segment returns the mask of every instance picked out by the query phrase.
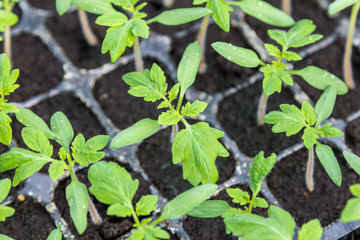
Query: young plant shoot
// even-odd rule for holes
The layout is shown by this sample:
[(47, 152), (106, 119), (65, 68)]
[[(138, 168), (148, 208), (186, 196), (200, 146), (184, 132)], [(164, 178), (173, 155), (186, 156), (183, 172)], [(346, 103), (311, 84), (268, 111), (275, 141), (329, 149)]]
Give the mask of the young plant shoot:
[[(5, 200), (9, 193), (11, 188), (11, 180), (7, 178), (0, 180), (0, 204)], [(5, 221), (7, 217), (11, 217), (15, 212), (16, 211), (12, 208), (7, 206), (0, 205), (0, 222), (1, 222)], [(13, 239), (1, 233), (0, 234), (0, 239), (8, 240)]]
[(330, 4), (328, 11), (330, 15), (337, 13), (350, 6), (352, 6), (351, 16), (350, 17), (350, 21), (347, 38), (346, 40), (345, 51), (343, 59), (343, 63), (344, 79), (349, 89), (355, 89), (355, 83), (353, 79), (352, 72), (351, 56), (352, 54), (352, 41), (354, 33), (356, 22), (356, 21), (360, 6), (360, 1), (358, 0), (336, 0)]
[(262, 83), (263, 91), (259, 101), (257, 114), (259, 126), (264, 124), (262, 119), (266, 112), (266, 107), (269, 96), (276, 92), (281, 92), (283, 82), (292, 87), (293, 81), (291, 74), (300, 76), (309, 84), (317, 89), (324, 90), (329, 85), (335, 85), (339, 88), (337, 94), (341, 95), (347, 93), (347, 89), (340, 79), (326, 71), (313, 66), (309, 66), (300, 70), (294, 70), (290, 71), (287, 66), (283, 63), (284, 59), (288, 62), (302, 60), (301, 56), (294, 52), (289, 50), (289, 48), (296, 48), (305, 46), (313, 43), (321, 39), (322, 35), (316, 34), (312, 34), (316, 27), (311, 20), (299, 20), (288, 32), (281, 30), (267, 30), (271, 39), (275, 40), (278, 44), (282, 46), (281, 50), (273, 44), (264, 44), (270, 56), (277, 58), (269, 64), (262, 62), (255, 52), (249, 49), (238, 47), (228, 43), (220, 42), (213, 43), (212, 46), (219, 54), (231, 61), (243, 67), (251, 68), (255, 68), (261, 65), (260, 71), (265, 75)]
[[(47, 125), (41, 118), (28, 109), (23, 109), (16, 113), (16, 119), (25, 126), (22, 131), (22, 139), (29, 149), (26, 149), (14, 147), (9, 151), (0, 156), (0, 172), (17, 168), (13, 180), (13, 186), (18, 185), (20, 181), (24, 180), (40, 170), (45, 164), (50, 163), (49, 172), (50, 177), (54, 181), (64, 174), (65, 170), (69, 171), (72, 181), (66, 188), (66, 196), (70, 209), (70, 214), (77, 230), (81, 234), (85, 231), (87, 224), (87, 217), (88, 209), (95, 219), (99, 219), (96, 212), (89, 208), (89, 204), (93, 204), (89, 200), (87, 189), (85, 185), (77, 180), (74, 170), (74, 165), (77, 163), (86, 167), (91, 163), (95, 163), (104, 157), (105, 153), (100, 151), (106, 146), (110, 138), (109, 136), (101, 135), (96, 136), (86, 141), (83, 135), (79, 133), (74, 139), (74, 131), (67, 117), (61, 112), (57, 112), (50, 118), (50, 129)], [(59, 159), (53, 158), (53, 147), (49, 140), (54, 140), (61, 145), (58, 155)]]
[(348, 200), (345, 207), (342, 212), (340, 217), (341, 221), (345, 223), (349, 222), (356, 221), (360, 220), (360, 184), (355, 184), (349, 187), (350, 191), (354, 196), (356, 198), (352, 198)]
[(317, 102), (314, 109), (307, 101), (303, 102), (301, 110), (294, 105), (282, 104), (280, 106), (281, 111), (273, 111), (264, 116), (264, 122), (271, 124), (275, 124), (271, 130), (275, 133), (285, 132), (287, 137), (296, 134), (305, 128), (302, 137), (305, 146), (308, 150), (308, 159), (305, 178), (307, 187), (310, 192), (314, 189), (313, 171), (314, 167), (314, 145), (316, 145), (315, 151), (318, 158), (329, 176), (337, 186), (341, 186), (342, 177), (340, 168), (336, 158), (331, 148), (317, 141), (321, 137), (339, 137), (345, 135), (338, 129), (331, 126), (331, 122), (321, 126), (320, 124), (330, 116), (333, 110), (336, 98), (337, 90), (334, 86), (329, 86), (323, 93)]
[[(88, 177), (91, 184), (89, 191), (102, 203), (109, 205), (107, 212), (108, 215), (115, 215), (118, 217), (125, 217), (132, 216), (135, 223), (131, 232), (131, 236), (127, 239), (131, 240), (154, 239), (169, 239), (170, 235), (164, 230), (157, 226), (160, 222), (167, 220), (171, 220), (180, 218), (214, 194), (218, 187), (214, 184), (207, 184), (198, 186), (188, 190), (167, 203), (158, 218), (153, 219), (149, 216), (156, 208), (158, 197), (154, 195), (143, 195), (136, 204), (133, 203), (135, 194), (139, 186), (139, 180), (133, 180), (131, 176), (126, 170), (115, 163), (109, 162), (98, 162), (90, 167)], [(138, 219), (142, 216), (142, 220)]]
[(20, 111), (17, 107), (11, 104), (7, 103), (8, 100), (4, 97), (9, 95), (16, 90), (20, 86), (16, 82), (18, 78), (19, 74), (19, 69), (11, 70), (11, 65), (10, 60), (7, 55), (3, 53), (0, 56), (0, 94), (1, 98), (0, 99), (0, 143), (7, 145), (10, 145), (12, 137), (12, 130), (10, 124), (13, 120), (7, 115), (10, 113), (14, 113)]
[(12, 57), (11, 36), (11, 27), (17, 23), (18, 19), (17, 15), (12, 12), (15, 5), (19, 0), (3, 0), (1, 1), (0, 2), (0, 32), (4, 32), (4, 37), (3, 39), (0, 35), (0, 41), (4, 41), (4, 51), (8, 56), (11, 62), (12, 61)]
[(56, 0), (56, 10), (60, 16), (66, 13), (69, 9), (72, 4), (78, 9), (78, 15), (82, 32), (89, 46), (94, 46), (98, 45), (98, 40), (96, 36), (93, 32), (90, 26), (87, 16), (86, 12), (92, 13), (94, 14), (101, 15), (105, 13), (115, 11), (111, 4), (108, 0)]
[[(143, 97), (145, 101), (155, 102), (161, 100), (158, 109), (167, 108), (168, 110), (163, 112), (157, 120), (144, 119), (125, 130), (120, 132), (113, 140), (110, 147), (117, 148), (133, 143), (139, 140), (143, 137), (149, 136), (159, 128), (159, 125), (169, 125), (176, 126), (180, 121), (185, 125), (185, 129), (181, 130), (178, 134), (174, 133), (175, 138), (172, 147), (173, 163), (176, 164), (182, 162), (184, 180), (187, 179), (194, 187), (200, 183), (215, 183), (218, 178), (218, 173), (215, 162), (217, 156), (227, 157), (229, 153), (217, 140), (225, 134), (216, 129), (210, 127), (207, 123), (201, 122), (192, 125), (187, 122), (185, 117), (195, 117), (205, 110), (207, 103), (198, 100), (192, 103), (188, 102), (183, 105), (183, 102), (186, 90), (194, 83), (201, 57), (201, 49), (197, 42), (189, 45), (185, 51), (178, 68), (177, 75), (179, 84), (174, 85), (168, 92), (165, 75), (158, 65), (154, 64), (150, 70), (145, 70), (144, 73), (138, 72), (129, 73), (124, 75), (123, 79), (130, 87), (129, 94), (138, 97)], [(133, 141), (126, 140), (130, 134)], [(141, 129), (150, 129), (143, 133)], [(177, 99), (177, 106), (173, 101)]]

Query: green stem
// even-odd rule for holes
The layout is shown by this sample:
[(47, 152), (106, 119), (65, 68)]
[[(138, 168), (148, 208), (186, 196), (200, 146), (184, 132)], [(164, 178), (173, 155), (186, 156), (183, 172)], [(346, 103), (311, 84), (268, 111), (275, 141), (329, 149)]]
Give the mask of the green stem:
[(352, 52), (352, 43), (355, 26), (356, 20), (360, 5), (360, 1), (358, 1), (353, 5), (350, 19), (350, 23), (348, 31), (348, 34), (345, 47), (344, 60), (343, 58), (344, 78), (346, 83), (349, 89), (354, 89), (355, 85), (352, 74), (351, 58)]
[(173, 143), (178, 132), (178, 124), (175, 124), (173, 125), (172, 126), (171, 141), (171, 143)]
[(313, 178), (314, 166), (314, 147), (310, 147), (312, 148), (308, 149), (308, 160), (306, 170), (306, 177), (305, 175), (307, 188), (311, 193), (314, 189), (314, 182)]
[(281, 7), (283, 11), (289, 15), (291, 15), (291, 0), (282, 0)]
[(198, 71), (200, 74), (204, 74), (206, 71), (207, 66), (206, 63), (205, 55), (206, 47), (205, 48), (206, 42), (206, 35), (209, 23), (210, 15), (208, 15), (203, 18), (203, 19), (200, 30), (198, 36), (198, 41), (201, 48), (202, 56), (201, 54), (201, 59)]
[(82, 9), (78, 9), (78, 15), (82, 32), (88, 44), (93, 47), (99, 44), (98, 40), (96, 36), (93, 32), (89, 23), (86, 12), (83, 10)]
[(263, 90), (259, 101), (257, 113), (258, 125), (264, 125), (264, 123), (263, 118), (266, 113), (267, 102), (268, 98), (264, 92)]
[(143, 228), (134, 210), (132, 210), (132, 215), (135, 222), (139, 229), (142, 230)]
[(139, 42), (139, 40), (138, 36), (135, 36), (134, 41), (134, 46), (135, 64), (135, 68), (137, 72), (144, 72), (144, 66), (141, 54), (141, 50)]
[(252, 199), (251, 199), (247, 213), (250, 213), (251, 214), (254, 202), (256, 198), (258, 193), (254, 193), (256, 194), (253, 194)]

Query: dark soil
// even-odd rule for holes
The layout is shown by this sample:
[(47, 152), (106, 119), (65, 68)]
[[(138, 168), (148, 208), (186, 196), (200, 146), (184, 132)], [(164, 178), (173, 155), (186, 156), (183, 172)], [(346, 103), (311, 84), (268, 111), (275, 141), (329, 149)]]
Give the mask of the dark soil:
[(33, 6), (37, 8), (48, 10), (55, 10), (55, 5), (56, 1), (42, 0), (29, 0), (28, 2)]
[(305, 173), (308, 151), (304, 148), (279, 161), (267, 178), (267, 183), (271, 191), (278, 200), (281, 206), (286, 210), (294, 217), (296, 222), (299, 226), (317, 217), (324, 227), (332, 223), (339, 218), (341, 212), (345, 206), (347, 200), (352, 197), (348, 186), (359, 182), (360, 178), (353, 170), (349, 169), (341, 153), (337, 151), (334, 151), (340, 165), (343, 177), (341, 187), (337, 187), (328, 176), (321, 164), (316, 157), (315, 162), (315, 166), (314, 177), (315, 185), (313, 193), (308, 191), (305, 184)]
[[(124, 129), (132, 125), (143, 118), (157, 119), (162, 111), (156, 109), (159, 103), (145, 102), (143, 98), (135, 97), (127, 93), (130, 88), (122, 79), (123, 75), (130, 72), (135, 71), (133, 62), (130, 62), (129, 64), (122, 66), (108, 74), (104, 76), (99, 80), (96, 83), (93, 94), (106, 114), (119, 129)], [(153, 61), (145, 61), (145, 68), (151, 68)], [(170, 89), (170, 81), (168, 80), (168, 89)]]
[(346, 129), (345, 133), (345, 137), (347, 145), (349, 146), (356, 155), (360, 156), (360, 120), (359, 118), (355, 120), (351, 122), (350, 122)]
[[(234, 45), (242, 47), (249, 48), (238, 29), (233, 28), (227, 33), (223, 31), (215, 24), (210, 24), (208, 28), (206, 43), (206, 62), (208, 71), (204, 74), (198, 74), (193, 86), (198, 90), (213, 94), (228, 89), (246, 81), (255, 70), (238, 66), (218, 54), (211, 46), (212, 43), (219, 41), (231, 43)], [(190, 34), (183, 38), (175, 39), (173, 44), (174, 48), (171, 53), (176, 64), (178, 65), (187, 46), (191, 43), (197, 40), (197, 33)]]
[(110, 54), (101, 54), (101, 47), (102, 41), (105, 36), (106, 28), (95, 24), (95, 21), (98, 15), (87, 14), (91, 27), (95, 35), (98, 37), (99, 43), (96, 47), (90, 47), (87, 43), (82, 33), (77, 12), (71, 12), (73, 13), (68, 13), (61, 16), (56, 15), (48, 20), (47, 25), (56, 40), (62, 47), (67, 57), (77, 66), (81, 68), (95, 68), (100, 66), (106, 63), (110, 62)]
[[(92, 221), (90, 216), (88, 213), (88, 225), (86, 231), (81, 235), (78, 234), (72, 221), (70, 215), (69, 208), (68, 204), (66, 200), (65, 190), (67, 186), (72, 182), (70, 177), (62, 181), (61, 181), (55, 191), (54, 196), (55, 203), (57, 206), (62, 216), (66, 221), (69, 225), (70, 230), (74, 234), (75, 238), (80, 240), (91, 239), (100, 239), (104, 240), (117, 239), (131, 230), (134, 223), (131, 217), (125, 218), (119, 218), (115, 216), (108, 216), (106, 213), (108, 206), (97, 201), (95, 197), (90, 193), (89, 194), (103, 220), (100, 226), (96, 226)], [(128, 166), (124, 166), (134, 179), (139, 179), (139, 188), (134, 198), (134, 204), (140, 199), (142, 195), (150, 194), (149, 183), (144, 180), (139, 173), (134, 172), (130, 170)], [(91, 185), (87, 178), (88, 168), (78, 171), (76, 175), (79, 181), (83, 183), (89, 188)]]
[(46, 239), (52, 230), (56, 228), (51, 218), (44, 207), (39, 203), (32, 199), (29, 198), (24, 201), (20, 201), (16, 200), (8, 206), (15, 208), (15, 212), (13, 216), (7, 218), (5, 222), (1, 222), (0, 226), (0, 230), (1, 234), (7, 235), (15, 239), (22, 240), (33, 240)]
[[(221, 239), (228, 240), (234, 240), (238, 238), (231, 235), (227, 235), (224, 222), (221, 217), (204, 219), (206, 218), (198, 218), (187, 216), (184, 221), (184, 227), (187, 232), (192, 240), (204, 240), (202, 239), (211, 240), (217, 240)], [(232, 202), (232, 200), (227, 193), (225, 189), (216, 196), (211, 199), (216, 200), (222, 200), (227, 202), (231, 207), (236, 208), (240, 208), (240, 205)], [(255, 208), (251, 213), (257, 214), (264, 217), (267, 217), (267, 209)], [(235, 185), (230, 188), (239, 188), (249, 193), (251, 197), (251, 189), (247, 186), (239, 185)], [(262, 197), (261, 195), (258, 196)]]
[[(20, 75), (17, 82), (21, 86), (17, 90), (8, 97), (9, 101), (17, 102), (21, 102), (40, 93), (55, 87), (60, 81), (63, 75), (63, 69), (61, 63), (58, 62), (56, 58), (52, 56), (50, 52), (44, 44), (39, 39), (27, 34), (23, 34), (12, 38), (13, 64), (13, 69), (18, 68), (20, 71)], [(0, 50), (3, 51), (3, 45), (1, 45)]]
[[(273, 125), (265, 124), (262, 126), (257, 125), (257, 118), (256, 113), (262, 89), (261, 83), (256, 83), (256, 84), (245, 89), (227, 98), (220, 104), (219, 109), (218, 118), (227, 133), (234, 139), (241, 151), (242, 151), (247, 155), (252, 157), (259, 153), (262, 149), (265, 153), (265, 155), (269, 155), (274, 152), (278, 153), (282, 150), (301, 141), (299, 134), (291, 137), (286, 137), (285, 133), (278, 133), (276, 134), (271, 131)], [(287, 88), (283, 88), (281, 94), (275, 93), (268, 98), (268, 103), (267, 112), (275, 110), (279, 110), (279, 105), (284, 103), (297, 105), (293, 99), (291, 93)]]
[[(181, 165), (174, 165), (172, 162), (172, 156), (170, 139), (171, 131), (171, 127), (168, 128), (159, 132), (147, 139), (141, 144), (137, 153), (138, 158), (142, 167), (148, 175), (151, 181), (163, 195), (169, 199), (172, 199), (181, 193), (192, 187), (190, 183), (182, 177), (183, 173)], [(232, 175), (235, 169), (235, 160), (233, 155), (227, 158), (217, 157), (216, 163), (219, 173), (219, 178), (218, 182), (219, 184), (229, 179)]]

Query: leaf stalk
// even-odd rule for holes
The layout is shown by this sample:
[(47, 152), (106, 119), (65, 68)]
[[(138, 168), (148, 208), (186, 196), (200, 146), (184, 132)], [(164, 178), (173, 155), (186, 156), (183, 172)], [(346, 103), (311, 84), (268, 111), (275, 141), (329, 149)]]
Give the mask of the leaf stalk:
[(93, 32), (89, 23), (87, 15), (85, 11), (81, 9), (78, 9), (78, 15), (82, 32), (85, 38), (85, 39), (89, 45), (89, 46), (93, 47), (99, 44), (98, 40), (96, 36)]
[(201, 52), (202, 52), (198, 73), (203, 74), (206, 72), (206, 68), (207, 68), (205, 56), (206, 46), (206, 36), (209, 23), (210, 15), (208, 15), (203, 18), (198, 36), (198, 41), (201, 48)]

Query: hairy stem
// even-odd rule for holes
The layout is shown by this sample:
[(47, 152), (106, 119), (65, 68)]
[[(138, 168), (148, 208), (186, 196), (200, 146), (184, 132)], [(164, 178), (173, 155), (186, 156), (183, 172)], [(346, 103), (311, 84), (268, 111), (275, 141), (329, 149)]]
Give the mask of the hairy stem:
[(135, 64), (135, 68), (137, 72), (144, 72), (144, 66), (142, 58), (140, 45), (138, 36), (135, 36), (134, 42), (134, 46)]
[(102, 219), (100, 215), (95, 207), (94, 203), (92, 201), (89, 196), (89, 212), (93, 222), (96, 225), (100, 225), (102, 223)]
[(282, 0), (281, 5), (282, 10), (289, 15), (291, 15), (291, 8), (292, 10), (291, 5), (291, 0)]
[(12, 63), (12, 57), (11, 40), (11, 27), (7, 26), (5, 27), (4, 38), (4, 50), (6, 54), (9, 58), (11, 63)]
[(352, 43), (355, 26), (356, 20), (360, 5), (360, 4), (359, 0), (353, 5), (350, 19), (350, 23), (348, 31), (348, 34), (345, 47), (344, 59), (343, 60), (344, 78), (347, 85), (349, 89), (354, 89), (355, 85), (352, 74), (352, 66), (351, 62), (352, 48)]
[(81, 9), (78, 9), (78, 14), (81, 27), (82, 28), (82, 32), (88, 44), (93, 47), (94, 46), (98, 45), (98, 40), (96, 36), (93, 32), (91, 28), (88, 20), (87, 15), (85, 11)]
[(312, 148), (308, 149), (308, 160), (306, 170), (306, 176), (305, 176), (307, 188), (311, 193), (314, 189), (314, 182), (313, 178), (314, 166), (314, 147), (310, 147)]
[(262, 91), (261, 98), (260, 96), (258, 107), (257, 113), (258, 125), (264, 125), (264, 123), (263, 118), (266, 113), (266, 109), (267, 105), (268, 96), (265, 95), (264, 91)]
[(200, 30), (198, 36), (198, 41), (201, 48), (202, 56), (201, 54), (201, 59), (198, 71), (200, 74), (204, 74), (206, 72), (206, 68), (207, 68), (205, 56), (206, 46), (206, 36), (209, 23), (209, 21), (210, 15), (208, 15), (203, 18), (203, 19)]
[(251, 214), (254, 202), (256, 198), (258, 193), (254, 194), (253, 193), (252, 199), (251, 199), (247, 213)]
[(163, 6), (166, 8), (171, 8), (173, 6), (174, 2), (174, 0), (163, 0), (162, 3), (163, 1)]

